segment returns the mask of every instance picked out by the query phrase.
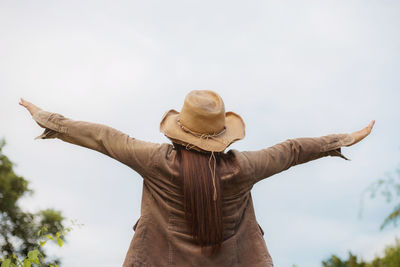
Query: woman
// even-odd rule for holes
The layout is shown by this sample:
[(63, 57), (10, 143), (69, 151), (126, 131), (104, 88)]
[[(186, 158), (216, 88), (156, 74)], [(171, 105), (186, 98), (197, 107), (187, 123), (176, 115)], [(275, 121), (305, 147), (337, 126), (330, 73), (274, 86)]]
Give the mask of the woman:
[(163, 116), (159, 129), (172, 141), (173, 145), (151, 143), (138, 140), (107, 126), (68, 119), (58, 114), (47, 112), (22, 99), (20, 104), (28, 109), (36, 122), (46, 130), (38, 138), (42, 139), (55, 138), (99, 151), (129, 166), (143, 177), (143, 189), (140, 218), (134, 227), (135, 233), (122, 266), (274, 266), (263, 238), (263, 231), (256, 221), (250, 192), (254, 184), (263, 179), (287, 169), (292, 166), (326, 156), (338, 156), (346, 159), (341, 153), (341, 146), (351, 146), (368, 136), (374, 124), (374, 120), (362, 130), (349, 134), (335, 134), (314, 138), (303, 138), (291, 139), (262, 150), (240, 152), (234, 149), (224, 153), (228, 145), (245, 137), (245, 124), (240, 116), (232, 112), (225, 112), (224, 104), (217, 92), (205, 91), (191, 91), (186, 97), (181, 112), (170, 110)]

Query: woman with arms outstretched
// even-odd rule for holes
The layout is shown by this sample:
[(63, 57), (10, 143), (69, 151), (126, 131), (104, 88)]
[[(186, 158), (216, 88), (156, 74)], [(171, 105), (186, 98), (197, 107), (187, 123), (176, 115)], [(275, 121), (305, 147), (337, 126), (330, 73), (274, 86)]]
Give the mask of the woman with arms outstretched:
[(252, 187), (259, 181), (296, 165), (327, 156), (337, 156), (347, 159), (341, 152), (341, 147), (353, 145), (365, 138), (371, 132), (374, 121), (361, 130), (348, 134), (333, 134), (320, 137), (290, 139), (270, 147), (256, 151), (249, 151), (225, 150), (229, 145), (245, 137), (245, 124), (238, 114), (225, 111), (224, 103), (216, 92), (205, 90), (196, 90), (189, 93), (186, 97), (181, 111), (171, 110), (165, 113), (160, 124), (160, 131), (171, 140), (172, 144), (160, 144), (141, 141), (110, 127), (104, 125), (72, 120), (55, 113), (44, 111), (27, 101), (21, 99), (20, 104), (30, 112), (34, 120), (46, 130), (38, 138), (44, 139), (55, 138), (101, 152), (129, 166), (143, 177), (143, 189), (141, 205), (141, 216), (134, 226), (135, 232), (123, 264), (124, 267), (140, 266), (252, 266), (273, 267), (272, 260), (263, 237), (263, 231), (256, 221), (251, 194)]

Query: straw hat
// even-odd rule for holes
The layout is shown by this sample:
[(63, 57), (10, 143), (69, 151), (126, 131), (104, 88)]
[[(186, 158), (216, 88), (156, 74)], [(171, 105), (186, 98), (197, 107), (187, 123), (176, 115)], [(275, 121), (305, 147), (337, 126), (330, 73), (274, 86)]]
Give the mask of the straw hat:
[(160, 124), (160, 131), (166, 136), (174, 142), (185, 145), (191, 148), (198, 148), (201, 150), (213, 152), (222, 152), (231, 144), (236, 141), (244, 138), (245, 134), (245, 123), (239, 115), (233, 112), (226, 112), (222, 98), (215, 92), (207, 90), (195, 90), (188, 93), (186, 97), (180, 113), (173, 109), (170, 110), (165, 113)]

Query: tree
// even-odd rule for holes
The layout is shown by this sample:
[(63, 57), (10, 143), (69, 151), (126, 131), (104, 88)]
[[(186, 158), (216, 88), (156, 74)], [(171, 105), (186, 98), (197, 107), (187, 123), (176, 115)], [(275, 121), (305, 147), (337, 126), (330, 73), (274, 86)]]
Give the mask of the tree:
[[(397, 227), (397, 222), (400, 218), (400, 166), (395, 170), (395, 174), (391, 173), (386, 173), (384, 178), (379, 179), (368, 187), (364, 192), (369, 192), (372, 199), (379, 195), (385, 198), (388, 203), (395, 202), (394, 207), (391, 213), (389, 213), (383, 221), (380, 227), (381, 230), (388, 226), (392, 222)], [(395, 245), (386, 246), (383, 258), (377, 257), (371, 262), (369, 263), (363, 261), (359, 261), (356, 256), (349, 252), (349, 258), (345, 260), (340, 259), (338, 256), (334, 255), (322, 262), (323, 267), (396, 267), (400, 266), (400, 239), (396, 239)]]
[(400, 266), (400, 240), (398, 239), (397, 238), (395, 245), (389, 246), (385, 248), (385, 256), (382, 258), (375, 258), (370, 266), (373, 267), (396, 267)]
[[(23, 211), (18, 204), (19, 199), (28, 194), (33, 192), (29, 187), (29, 182), (22, 177), (14, 173), (13, 164), (8, 157), (4, 155), (2, 150), (5, 144), (5, 140), (0, 140), (0, 256), (5, 256), (10, 257), (14, 254), (18, 257), (23, 257), (27, 255), (29, 251), (36, 249), (41, 237), (37, 234), (43, 228), (47, 229), (47, 234), (55, 235), (59, 232), (63, 231), (64, 227), (64, 218), (60, 212), (52, 209), (47, 209), (34, 213)], [(46, 255), (43, 250), (39, 248), (40, 253), (46, 258)], [(56, 263), (60, 262), (57, 258)]]
[(400, 266), (400, 241), (398, 238), (394, 245), (386, 246), (383, 257), (375, 257), (372, 262), (359, 261), (356, 256), (349, 252), (349, 259), (345, 260), (340, 259), (337, 255), (333, 255), (328, 259), (322, 262), (322, 267), (396, 267)]
[(378, 194), (384, 197), (388, 203), (395, 202), (394, 207), (391, 213), (387, 215), (380, 227), (381, 230), (387, 226), (392, 223), (396, 226), (397, 221), (400, 217), (400, 166), (395, 170), (395, 174), (390, 173), (386, 173), (385, 178), (381, 178), (376, 182), (372, 184), (367, 188), (366, 192), (370, 192), (371, 198), (375, 198)]
[(367, 267), (366, 263), (364, 262), (358, 262), (357, 256), (353, 255), (350, 251), (349, 254), (349, 256), (347, 260), (343, 260), (339, 257), (335, 255), (333, 255), (328, 259), (327, 260), (322, 262), (322, 266), (325, 267)]

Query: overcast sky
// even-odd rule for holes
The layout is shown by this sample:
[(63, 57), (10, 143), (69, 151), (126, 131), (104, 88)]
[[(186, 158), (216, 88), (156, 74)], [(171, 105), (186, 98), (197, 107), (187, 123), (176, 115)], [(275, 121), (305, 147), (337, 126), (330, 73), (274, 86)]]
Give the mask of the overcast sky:
[(391, 227), (379, 232), (379, 226), (392, 207), (381, 199), (364, 198), (362, 218), (358, 217), (363, 190), (373, 182), (400, 167), (400, 87), (400, 2), (395, 0), (333, 1), (153, 1), (11, 1), (0, 0), (0, 134), (8, 143), (3, 152), (17, 165), (16, 172), (28, 179), (35, 194), (21, 202), (25, 208), (33, 211), (49, 207), (60, 209), (68, 219), (75, 219), (85, 226), (72, 230), (65, 247), (50, 249), (63, 258), (64, 267), (87, 266), (121, 266), (133, 234), (132, 227), (140, 215), (142, 178), (127, 167), (101, 154), (57, 140), (32, 140), (42, 131), (18, 104), (19, 97), (24, 97), (46, 110), (59, 113), (73, 119), (103, 123), (125, 132), (138, 139), (156, 142), (169, 142), (158, 130), (161, 117), (170, 108), (180, 109), (186, 94), (192, 89), (209, 89), (217, 91), (224, 98), (226, 109), (240, 114), (246, 122), (246, 138), (230, 146), (239, 150), (261, 149), (290, 138), (350, 132), (360, 129), (374, 119), (376, 123), (372, 134), (358, 145), (341, 150), (351, 161), (328, 157), (293, 168), (256, 184), (252, 192), (258, 221), (264, 230), (266, 243), (276, 266), (318, 267), (325, 258), (334, 253), (344, 258), (349, 250), (365, 259), (371, 259), (399, 235), (399, 229)]

